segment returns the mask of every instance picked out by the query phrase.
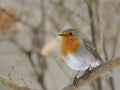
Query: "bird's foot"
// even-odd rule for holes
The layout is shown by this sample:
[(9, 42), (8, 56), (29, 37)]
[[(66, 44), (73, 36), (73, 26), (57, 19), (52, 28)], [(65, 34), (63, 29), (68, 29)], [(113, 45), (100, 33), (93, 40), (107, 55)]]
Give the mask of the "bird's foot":
[(90, 64), (89, 67), (86, 69), (84, 74), (88, 74), (90, 72), (91, 66)]
[(89, 65), (89, 66), (85, 71), (83, 76), (81, 77), (84, 79), (86, 79), (89, 75), (91, 71), (90, 68), (91, 70), (91, 65)]
[(77, 87), (77, 85), (79, 78), (75, 77), (74, 78), (73, 85)]

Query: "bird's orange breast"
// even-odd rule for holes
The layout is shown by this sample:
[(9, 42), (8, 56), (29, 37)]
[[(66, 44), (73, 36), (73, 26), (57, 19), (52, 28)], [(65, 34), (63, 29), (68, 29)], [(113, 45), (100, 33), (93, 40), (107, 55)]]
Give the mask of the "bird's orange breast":
[(77, 52), (77, 51), (80, 46), (79, 37), (77, 36), (65, 36), (63, 37), (62, 38), (62, 42), (61, 49), (61, 53), (65, 56), (69, 53), (73, 53)]

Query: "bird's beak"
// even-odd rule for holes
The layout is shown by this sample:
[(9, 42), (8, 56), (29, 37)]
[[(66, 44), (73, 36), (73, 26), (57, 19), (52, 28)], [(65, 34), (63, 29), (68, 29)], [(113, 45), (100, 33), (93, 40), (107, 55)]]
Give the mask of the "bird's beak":
[(58, 34), (58, 36), (64, 36), (64, 34)]

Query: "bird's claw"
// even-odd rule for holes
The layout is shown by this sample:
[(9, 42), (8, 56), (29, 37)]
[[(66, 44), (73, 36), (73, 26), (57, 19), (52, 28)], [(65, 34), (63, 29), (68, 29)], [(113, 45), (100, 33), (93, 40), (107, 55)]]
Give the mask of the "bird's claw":
[(74, 77), (73, 85), (77, 87), (77, 83), (79, 79), (80, 78)]
[(88, 65), (90, 66), (86, 69), (84, 74), (86, 75), (87, 74), (91, 71), (90, 68), (91, 70), (91, 65)]
[(88, 67), (89, 68), (85, 70), (84, 75), (80, 78), (86, 79), (89, 75), (91, 71), (90, 69), (91, 65)]

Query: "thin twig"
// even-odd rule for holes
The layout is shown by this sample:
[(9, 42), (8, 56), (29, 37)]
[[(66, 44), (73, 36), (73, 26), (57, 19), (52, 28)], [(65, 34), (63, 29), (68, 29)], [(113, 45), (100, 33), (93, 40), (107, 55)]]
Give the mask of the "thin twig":
[(114, 43), (113, 48), (112, 57), (110, 58), (114, 58), (116, 54), (116, 49), (118, 41), (118, 40), (120, 33), (120, 29), (119, 31), (120, 25), (119, 23), (118, 26), (115, 39), (113, 45)]
[[(90, 24), (90, 29), (91, 27), (90, 31), (91, 30), (92, 41), (94, 46), (96, 47), (96, 40), (95, 31), (95, 27), (94, 22), (95, 24), (94, 19)], [(88, 10), (89, 18), (93, 18), (94, 16), (94, 15), (93, 12), (94, 14), (92, 7), (92, 2), (93, 1), (89, 2), (86, 0), (86, 2)]]
[(108, 56), (106, 48), (106, 39), (104, 35), (103, 40), (103, 48), (105, 59), (106, 60), (108, 60)]
[[(34, 47), (38, 50), (41, 50), (44, 45), (45, 39), (45, 32), (46, 34), (45, 28), (46, 14), (45, 1), (43, 0), (39, 0), (40, 6), (41, 17), (42, 17), (40, 25), (35, 29), (34, 30), (34, 36), (33, 43)], [(38, 81), (41, 85), (43, 89), (44, 90), (46, 90), (46, 87), (44, 81), (45, 71), (47, 66), (45, 58), (43, 55), (36, 51), (38, 59), (37, 59), (39, 67), (39, 68), (41, 71), (41, 73), (36, 77), (38, 77)]]
[[(92, 37), (92, 42), (93, 42), (93, 44), (97, 48), (97, 40), (96, 40), (96, 26), (95, 26), (95, 20), (96, 20), (96, 18), (98, 19), (99, 16), (98, 16), (98, 13), (99, 11), (98, 11), (99, 3), (97, 1), (93, 1), (93, 0), (86, 0), (85, 2), (86, 2), (87, 5), (87, 8), (88, 8), (89, 19), (93, 18), (93, 17), (96, 17), (95, 19), (92, 20), (92, 22), (90, 23), (91, 37)], [(101, 79), (99, 78), (95, 81), (97, 83), (97, 90), (102, 90)], [(96, 9), (95, 14), (94, 13), (93, 7)], [(94, 83), (93, 82), (91, 84), (93, 86)], [(94, 90), (96, 90), (96, 88), (95, 87), (93, 87), (94, 88)], [(96, 2), (95, 4), (94, 2)], [(96, 14), (96, 15), (95, 14)], [(98, 23), (99, 23), (99, 22)]]
[(35, 65), (33, 61), (32, 62), (31, 53), (33, 52), (29, 51), (26, 51), (23, 47), (18, 44), (18, 42), (16, 42), (16, 41), (13, 37), (8, 39), (10, 40), (10, 41), (18, 47), (21, 51), (22, 52), (28, 56), (30, 63), (32, 66), (34, 70), (36, 75), (38, 76), (39, 74), (35, 67)]
[(3, 86), (11, 88), (13, 90), (34, 90), (32, 89), (31, 89), (27, 87), (22, 86), (18, 84), (12, 80), (8, 77), (6, 77), (2, 75), (0, 75), (0, 82)]
[[(101, 15), (102, 17), (101, 13), (99, 0), (95, 0), (94, 2), (95, 12), (96, 16), (95, 14), (96, 18), (96, 23), (98, 24), (94, 25), (97, 27), (95, 27), (97, 31), (98, 29), (100, 36), (100, 46), (99, 44), (100, 48), (100, 50), (97, 46), (99, 53), (102, 53), (103, 51), (103, 29), (100, 28), (102, 28), (101, 23)], [(101, 78), (99, 78), (97, 79), (98, 85), (98, 90), (102, 90), (102, 85)], [(95, 20), (94, 21), (95, 23)], [(97, 41), (96, 40), (96, 42), (97, 42)], [(97, 44), (96, 43), (96, 45), (97, 45)]]
[[(114, 58), (116, 54), (116, 51), (118, 40), (120, 32), (119, 34), (120, 31), (119, 28), (120, 27), (118, 23), (118, 26), (115, 39), (113, 45), (112, 57), (110, 58)], [(112, 90), (115, 90), (114, 81), (112, 77), (109, 78), (109, 83)], [(111, 71), (112, 73), (112, 70)]]

